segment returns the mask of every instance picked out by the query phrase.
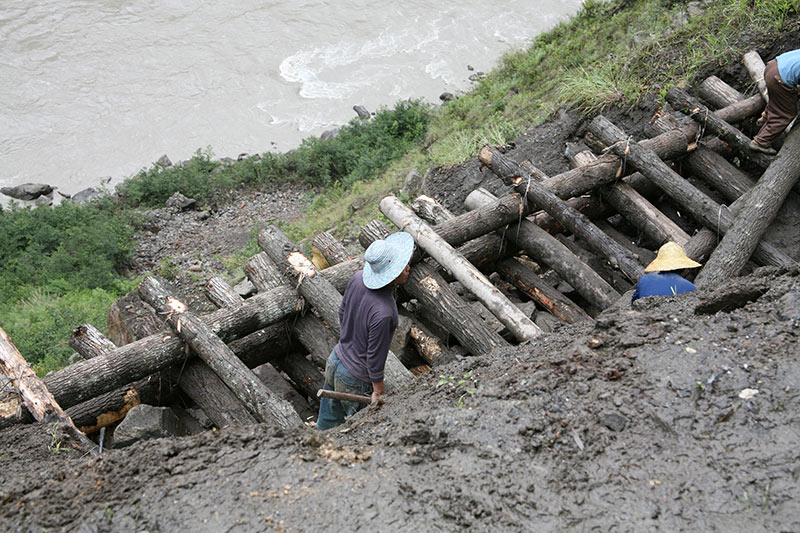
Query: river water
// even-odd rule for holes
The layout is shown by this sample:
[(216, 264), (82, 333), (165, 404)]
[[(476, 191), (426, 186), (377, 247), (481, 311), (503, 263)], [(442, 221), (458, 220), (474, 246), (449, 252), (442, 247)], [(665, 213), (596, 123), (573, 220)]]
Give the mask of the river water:
[(578, 10), (583, 0), (463, 0), (457, 3), (377, 0), (322, 0), (213, 2), (185, 0), (21, 0), (0, 2), (0, 187), (28, 182), (49, 183), (70, 194), (110, 176), (112, 185), (166, 154), (174, 161), (188, 158), (199, 148), (211, 147), (216, 157), (293, 149), (304, 138), (345, 123), (354, 117), (353, 105), (362, 104), (372, 111), (410, 97), (436, 102), (443, 91), (458, 92), (471, 88), (469, 64), (477, 71), (489, 71), (506, 50), (527, 45), (530, 39)]

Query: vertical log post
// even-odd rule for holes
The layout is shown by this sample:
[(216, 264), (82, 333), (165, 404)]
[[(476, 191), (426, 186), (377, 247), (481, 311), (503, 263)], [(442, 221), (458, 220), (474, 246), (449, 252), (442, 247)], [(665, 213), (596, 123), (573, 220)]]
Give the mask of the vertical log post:
[(742, 61), (751, 78), (756, 85), (759, 93), (766, 104), (769, 100), (767, 87), (764, 77), (765, 64), (757, 51), (753, 50), (744, 54)]

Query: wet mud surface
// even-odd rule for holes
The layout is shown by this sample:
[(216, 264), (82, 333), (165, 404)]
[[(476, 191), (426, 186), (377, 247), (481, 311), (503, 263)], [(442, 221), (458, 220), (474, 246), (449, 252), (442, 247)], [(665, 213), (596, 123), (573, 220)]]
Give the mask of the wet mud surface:
[[(160, 439), (105, 453), (98, 459), (77, 456), (72, 450), (54, 450), (46, 428), (36, 425), (14, 427), (0, 434), (0, 523), (5, 530), (152, 531), (312, 531), (317, 530), (444, 531), (675, 530), (734, 531), (795, 531), (800, 529), (800, 348), (800, 270), (761, 269), (747, 277), (734, 279), (715, 290), (641, 301), (632, 309), (605, 312), (592, 324), (562, 327), (538, 343), (438, 368), (376, 410), (362, 411), (341, 427), (325, 433), (311, 430), (278, 431), (264, 425), (212, 432), (181, 439)], [(732, 298), (752, 285), (753, 301)], [(731, 310), (708, 313), (712, 306), (726, 303)]]

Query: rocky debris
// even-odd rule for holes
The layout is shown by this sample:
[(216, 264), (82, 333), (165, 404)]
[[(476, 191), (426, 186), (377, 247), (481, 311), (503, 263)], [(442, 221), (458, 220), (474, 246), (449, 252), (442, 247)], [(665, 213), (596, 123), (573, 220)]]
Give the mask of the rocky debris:
[[(145, 212), (135, 234), (137, 244), (131, 269), (136, 275), (155, 271), (168, 278), (186, 299), (185, 303), (197, 311), (209, 311), (214, 309), (202, 293), (202, 286), (208, 278), (219, 275), (232, 280), (234, 284), (243, 279), (243, 272), (229, 269), (219, 257), (240, 252), (247, 244), (253, 234), (253, 228), (278, 220), (290, 221), (298, 217), (307, 204), (311, 188), (294, 184), (269, 186), (260, 191), (245, 193), (235, 191), (230, 193), (226, 202), (215, 203), (200, 212), (170, 207), (149, 210)], [(190, 265), (199, 265), (199, 271), (189, 272)]]
[(156, 164), (164, 168), (167, 168), (173, 166), (173, 164), (169, 157), (165, 154), (164, 153), (156, 162)]
[(439, 99), (443, 102), (447, 102), (455, 99), (455, 97), (452, 93), (448, 92), (444, 92), (439, 95)]
[(54, 189), (52, 186), (44, 184), (27, 183), (11, 187), (4, 187), (0, 188), (0, 193), (15, 199), (26, 201), (35, 200), (41, 196), (46, 195), (51, 195)]
[(132, 408), (116, 428), (113, 434), (113, 444), (115, 448), (122, 448), (128, 446), (140, 440), (169, 437), (184, 436), (188, 434), (188, 430), (169, 407), (157, 407), (141, 404)]
[(366, 120), (370, 119), (371, 115), (369, 111), (362, 105), (355, 105), (354, 104), (353, 109), (361, 120)]

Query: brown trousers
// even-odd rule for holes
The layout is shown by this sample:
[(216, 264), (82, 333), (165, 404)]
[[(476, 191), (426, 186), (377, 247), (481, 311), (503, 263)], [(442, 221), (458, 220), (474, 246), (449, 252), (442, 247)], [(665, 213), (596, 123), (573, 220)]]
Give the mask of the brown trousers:
[(797, 104), (798, 96), (795, 88), (785, 85), (780, 78), (776, 60), (774, 59), (767, 62), (764, 72), (764, 77), (768, 91), (769, 101), (766, 107), (766, 121), (754, 139), (759, 145), (768, 147), (777, 136), (782, 133), (795, 116), (797, 112)]

